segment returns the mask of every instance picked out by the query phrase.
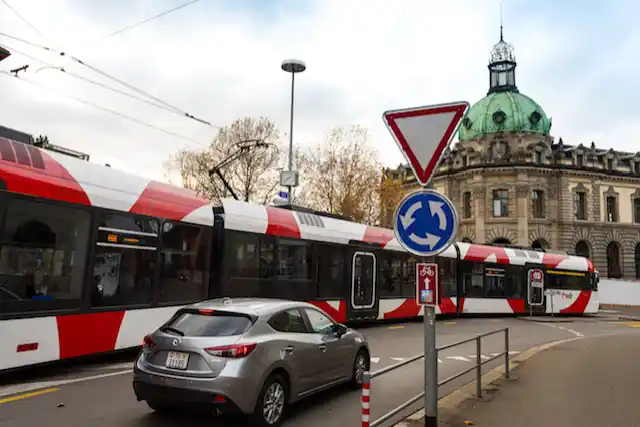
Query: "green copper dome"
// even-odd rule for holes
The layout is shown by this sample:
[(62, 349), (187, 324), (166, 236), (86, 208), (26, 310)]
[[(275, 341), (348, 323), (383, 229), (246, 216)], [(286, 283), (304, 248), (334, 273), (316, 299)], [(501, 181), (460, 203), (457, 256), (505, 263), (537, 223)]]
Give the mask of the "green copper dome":
[(551, 120), (537, 103), (527, 96), (519, 93), (515, 80), (515, 73), (516, 63), (513, 47), (504, 41), (501, 28), (500, 40), (492, 49), (490, 62), (488, 67), (490, 74), (490, 88), (487, 96), (472, 106), (467, 115), (463, 120), (459, 129), (459, 141), (475, 139), (498, 132), (512, 132), (536, 134), (550, 136)]
[(551, 128), (551, 121), (540, 106), (530, 98), (520, 93), (511, 91), (493, 92), (472, 106), (460, 127), (459, 134), (459, 140), (468, 140), (499, 132), (515, 132), (540, 134), (548, 136)]

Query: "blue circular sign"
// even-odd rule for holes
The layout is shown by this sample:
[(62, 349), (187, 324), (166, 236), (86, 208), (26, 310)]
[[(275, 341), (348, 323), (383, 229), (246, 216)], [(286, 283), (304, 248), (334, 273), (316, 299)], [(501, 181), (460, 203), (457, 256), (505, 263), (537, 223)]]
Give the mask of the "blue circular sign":
[(399, 242), (407, 251), (420, 256), (433, 256), (447, 249), (454, 241), (458, 228), (458, 219), (456, 210), (451, 201), (445, 196), (433, 190), (422, 189), (405, 196), (396, 209), (394, 217), (394, 229), (395, 235)]

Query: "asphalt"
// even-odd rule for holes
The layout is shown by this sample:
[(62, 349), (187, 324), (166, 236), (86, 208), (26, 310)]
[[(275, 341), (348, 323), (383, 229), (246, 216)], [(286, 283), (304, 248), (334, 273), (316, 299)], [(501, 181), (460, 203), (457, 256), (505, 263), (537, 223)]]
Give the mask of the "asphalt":
[[(179, 426), (187, 422), (193, 427), (216, 425), (220, 427), (238, 425), (238, 420), (214, 419), (209, 415), (183, 414), (176, 418), (163, 417), (150, 410), (145, 403), (136, 401), (131, 386), (131, 374), (132, 356), (120, 356), (114, 363), (104, 362), (56, 368), (30, 376), (26, 374), (0, 385), (0, 425), (8, 427), (30, 427), (37, 425), (68, 427), (80, 426), (157, 427)], [(622, 331), (640, 331), (633, 326), (634, 322), (614, 321), (615, 318), (604, 317), (593, 319), (583, 319), (561, 324), (546, 324), (509, 318), (497, 319), (458, 319), (454, 321), (437, 323), (437, 344), (441, 346), (505, 327), (510, 328), (510, 351), (515, 355), (540, 344), (572, 337), (605, 335)], [(360, 421), (360, 393), (338, 388), (311, 398), (293, 407), (286, 427), (317, 427), (329, 425), (357, 425)], [(385, 325), (362, 329), (370, 341), (374, 371), (423, 352), (423, 324), (418, 322), (393, 325)], [(372, 380), (371, 414), (374, 420), (423, 390), (423, 364), (418, 361)], [(445, 379), (471, 366), (475, 358), (476, 348), (473, 342), (443, 351), (439, 356), (439, 380)], [(483, 339), (481, 352), (484, 359), (504, 350), (504, 335), (497, 334)], [(469, 374), (439, 389), (442, 396), (472, 380), (474, 374)], [(408, 415), (421, 407), (419, 402), (400, 415)], [(499, 365), (501, 360), (485, 364), (485, 372)]]
[(454, 415), (440, 424), (444, 427), (464, 426), (469, 420), (477, 427), (538, 427), (561, 426), (565, 427), (600, 426), (633, 427), (640, 425), (640, 390), (635, 379), (640, 375), (640, 365), (636, 356), (640, 353), (640, 330), (628, 330), (624, 333), (604, 336), (588, 337), (553, 347), (538, 354), (515, 369), (511, 381), (502, 381), (485, 393), (485, 398), (468, 400), (453, 411)]

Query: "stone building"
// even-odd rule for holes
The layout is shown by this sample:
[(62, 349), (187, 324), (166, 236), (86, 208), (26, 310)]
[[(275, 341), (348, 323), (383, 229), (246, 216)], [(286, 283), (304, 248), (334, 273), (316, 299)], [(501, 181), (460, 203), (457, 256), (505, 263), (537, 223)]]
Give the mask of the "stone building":
[[(430, 186), (447, 195), (454, 203), (460, 216), (459, 241), (490, 243), (559, 250), (590, 257), (603, 277), (640, 279), (640, 153), (627, 153), (596, 147), (594, 143), (566, 145), (561, 138), (556, 141), (550, 134), (552, 122), (540, 105), (519, 91), (516, 82), (516, 62), (513, 47), (505, 42), (501, 34), (500, 40), (492, 49), (489, 66), (489, 90), (486, 96), (472, 106), (460, 127), (457, 142), (447, 152)], [(406, 191), (415, 190), (418, 186), (409, 167), (402, 165), (395, 169), (384, 170), (387, 176), (401, 180)]]

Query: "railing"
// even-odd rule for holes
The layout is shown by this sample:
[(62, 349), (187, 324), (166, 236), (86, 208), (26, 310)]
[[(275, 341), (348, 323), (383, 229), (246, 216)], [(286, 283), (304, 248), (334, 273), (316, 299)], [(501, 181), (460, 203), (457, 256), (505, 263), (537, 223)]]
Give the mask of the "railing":
[[(509, 379), (509, 327), (477, 335), (471, 338), (442, 346), (436, 349), (436, 355), (445, 350), (475, 341), (476, 343), (476, 364), (467, 369), (438, 382), (438, 388), (453, 381), (474, 370), (476, 371), (476, 396), (482, 397), (482, 367), (486, 364), (491, 362), (499, 358), (504, 357), (505, 377)], [(424, 358), (424, 353), (422, 353), (374, 372), (365, 372), (363, 376), (362, 395), (362, 427), (376, 427), (395, 416), (424, 397), (425, 393), (424, 391), (413, 397), (399, 406), (389, 411), (379, 418), (371, 422), (370, 421), (371, 380), (379, 376), (404, 366), (408, 364)], [(497, 354), (490, 358), (482, 361), (482, 338), (500, 333), (504, 332), (504, 352)]]

